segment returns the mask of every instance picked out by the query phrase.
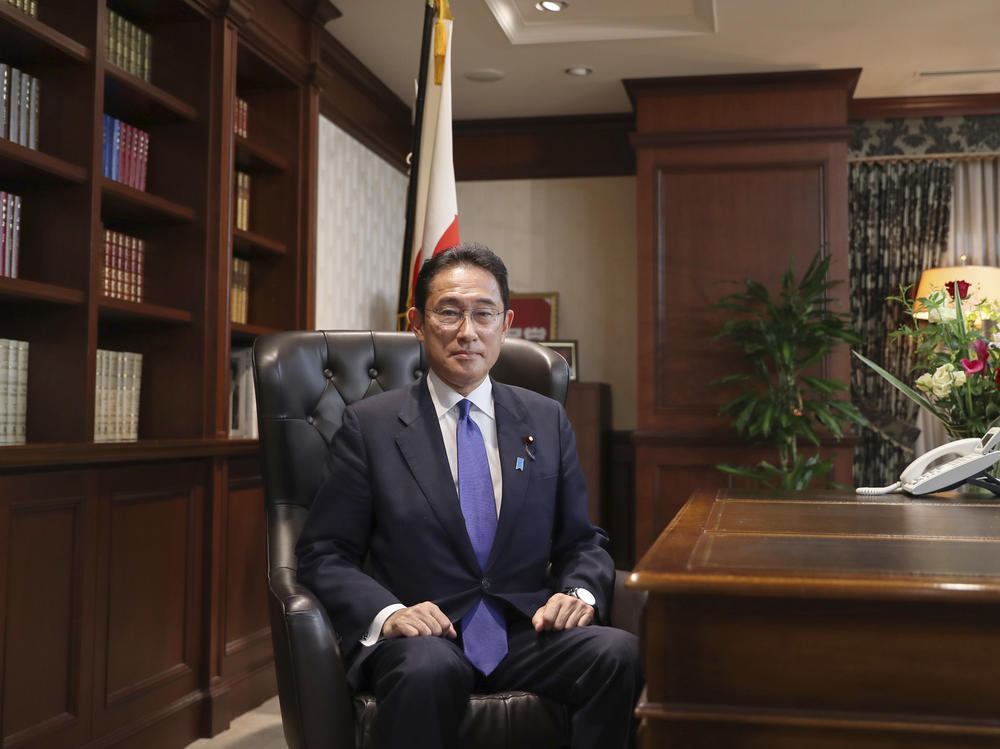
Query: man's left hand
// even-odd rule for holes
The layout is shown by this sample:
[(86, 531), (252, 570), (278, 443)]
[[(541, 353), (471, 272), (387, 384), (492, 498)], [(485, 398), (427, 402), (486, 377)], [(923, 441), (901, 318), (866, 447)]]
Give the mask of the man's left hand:
[(594, 607), (575, 597), (560, 593), (555, 593), (544, 606), (538, 609), (532, 618), (534, 629), (539, 632), (546, 630), (562, 630), (589, 625), (594, 619)]

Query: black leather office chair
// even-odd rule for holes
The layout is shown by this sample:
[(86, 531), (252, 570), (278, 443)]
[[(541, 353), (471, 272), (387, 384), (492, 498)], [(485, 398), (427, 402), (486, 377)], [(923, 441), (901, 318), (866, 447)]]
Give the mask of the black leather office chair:
[[(376, 700), (371, 694), (352, 695), (347, 685), (337, 638), (324, 609), (311, 592), (296, 582), (295, 545), (322, 477), (329, 442), (340, 425), (344, 408), (354, 401), (390, 389), (405, 386), (422, 376), (427, 366), (422, 346), (411, 333), (344, 331), (309, 331), (272, 334), (256, 340), (253, 357), (267, 508), (269, 608), (284, 735), (290, 749), (341, 749), (369, 747)], [(564, 706), (525, 691), (474, 696), (461, 730), (463, 747), (560, 747), (568, 744), (569, 721)], [(499, 381), (528, 388), (565, 402), (569, 373), (565, 361), (549, 349), (527, 341), (512, 339), (505, 342), (492, 374)], [(618, 573), (611, 622), (637, 633), (644, 599), (623, 588), (624, 573)]]

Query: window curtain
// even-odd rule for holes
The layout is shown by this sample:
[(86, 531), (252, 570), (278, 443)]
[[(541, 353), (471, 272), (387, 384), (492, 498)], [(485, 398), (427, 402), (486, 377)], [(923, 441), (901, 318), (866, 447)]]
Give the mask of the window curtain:
[[(939, 264), (948, 238), (953, 178), (952, 163), (940, 161), (887, 161), (851, 164), (849, 174), (850, 295), (852, 320), (863, 341), (856, 349), (904, 381), (909, 381), (913, 357), (912, 339), (889, 337), (904, 320), (901, 305), (888, 303), (885, 298), (898, 293), (900, 285), (916, 285), (923, 269)], [(915, 424), (918, 407), (869, 368), (854, 359), (852, 363), (851, 393), (853, 400), (875, 426), (875, 430), (861, 429), (854, 456), (855, 484), (881, 486), (892, 482), (913, 456), (913, 446), (918, 434)]]

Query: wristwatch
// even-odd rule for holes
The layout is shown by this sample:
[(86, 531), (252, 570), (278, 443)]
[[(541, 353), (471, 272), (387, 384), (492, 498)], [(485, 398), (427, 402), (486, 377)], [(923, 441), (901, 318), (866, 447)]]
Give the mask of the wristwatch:
[(563, 592), (567, 595), (575, 597), (587, 604), (592, 606), (596, 606), (596, 600), (593, 594), (585, 588), (574, 587), (572, 588), (568, 588)]

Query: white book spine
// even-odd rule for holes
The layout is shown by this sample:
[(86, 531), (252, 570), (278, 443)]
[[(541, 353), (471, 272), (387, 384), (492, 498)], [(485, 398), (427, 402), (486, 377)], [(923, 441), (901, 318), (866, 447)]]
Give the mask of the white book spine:
[(19, 127), (20, 119), (19, 114), (21, 102), (21, 79), (22, 75), (20, 70), (16, 68), (11, 68), (10, 75), (10, 92), (8, 108), (9, 110), (9, 126), (7, 136), (10, 141), (17, 143), (19, 138)]
[(29, 114), (31, 106), (32, 84), (32, 77), (26, 73), (21, 72), (21, 96), (18, 110), (19, 115), (18, 138), (16, 142), (20, 145), (24, 146), (28, 146), (28, 138)]
[(26, 444), (26, 423), (28, 376), (29, 343), (25, 341), (18, 341), (18, 348), (17, 386), (13, 441), (16, 444)]
[(27, 145), (33, 149), (38, 149), (39, 114), (40, 100), (40, 83), (38, 77), (31, 77), (31, 86), (30, 109), (28, 115), (28, 134)]
[(6, 138), (9, 131), (10, 105), (10, 82), (11, 68), (9, 64), (4, 63), (0, 63), (0, 137)]
[(9, 444), (10, 435), (8, 425), (9, 422), (7, 410), (7, 397), (9, 384), (8, 379), (8, 360), (10, 355), (11, 345), (13, 342), (7, 339), (0, 338), (0, 445)]
[(130, 401), (129, 416), (129, 439), (135, 441), (138, 439), (139, 409), (140, 403), (142, 367), (142, 355), (135, 352), (132, 356)]
[(18, 361), (17, 342), (8, 340), (7, 393), (5, 409), (6, 413), (6, 433), (5, 444), (13, 444), (15, 436), (15, 423), (17, 410), (18, 376)]
[(97, 354), (97, 369), (95, 403), (95, 442), (107, 442), (107, 395), (108, 351), (98, 349)]
[(7, 218), (11, 226), (10, 239), (10, 244), (8, 248), (8, 254), (9, 276), (16, 279), (19, 275), (19, 252), (21, 232), (20, 225), (22, 206), (22, 198), (18, 195), (10, 195), (8, 199), (9, 202), (8, 211), (11, 215)]

